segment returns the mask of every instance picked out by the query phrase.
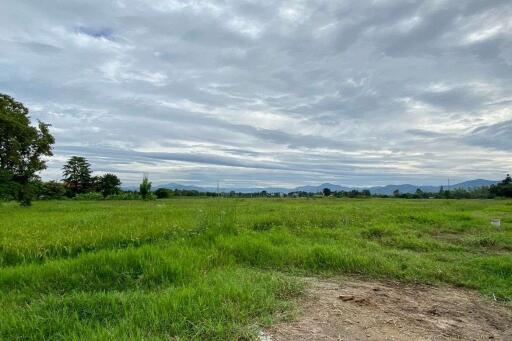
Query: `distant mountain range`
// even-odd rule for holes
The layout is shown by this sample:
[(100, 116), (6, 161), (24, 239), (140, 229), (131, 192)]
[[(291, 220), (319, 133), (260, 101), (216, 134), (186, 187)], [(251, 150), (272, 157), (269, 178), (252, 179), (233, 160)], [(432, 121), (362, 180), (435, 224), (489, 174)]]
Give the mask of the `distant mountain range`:
[[(385, 186), (373, 187), (369, 188), (372, 194), (384, 194), (388, 195), (393, 193), (397, 189), (402, 193), (415, 193), (418, 188), (425, 192), (433, 193), (440, 192), (441, 186), (417, 186), (409, 184), (403, 184), (401, 185), (389, 185)], [(498, 183), (498, 181), (487, 180), (481, 179), (476, 179), (463, 182), (448, 186), (442, 186), (445, 190), (464, 189), (468, 190), (469, 189), (481, 187), (487, 187), (492, 185)]]
[[(361, 190), (368, 189), (372, 194), (391, 195), (396, 189), (403, 193), (415, 193), (418, 188), (425, 192), (439, 192), (441, 186), (419, 186), (408, 184), (392, 185), (368, 187), (348, 187), (327, 183), (316, 186), (302, 186), (294, 188), (265, 187), (263, 188), (220, 188), (220, 192), (228, 192), (232, 191), (244, 193), (252, 193), (264, 191), (271, 193), (287, 193), (300, 191), (312, 193), (316, 193), (321, 192), (324, 188), (328, 188), (332, 191), (342, 191)], [(479, 179), (454, 184), (449, 186), (443, 186), (444, 190), (463, 189), (468, 189), (492, 185), (497, 183), (498, 181)], [(203, 187), (183, 185), (176, 183), (169, 183), (156, 186), (153, 189), (162, 188), (185, 190), (194, 190), (202, 192), (215, 192), (218, 190), (214, 187)], [(127, 190), (136, 190), (136, 187), (126, 187)]]

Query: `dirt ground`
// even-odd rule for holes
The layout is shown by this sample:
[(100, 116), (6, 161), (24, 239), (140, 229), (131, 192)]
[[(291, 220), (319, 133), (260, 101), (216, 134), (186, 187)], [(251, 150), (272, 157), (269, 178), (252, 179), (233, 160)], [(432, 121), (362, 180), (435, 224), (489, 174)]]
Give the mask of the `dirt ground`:
[(299, 312), (295, 321), (278, 323), (270, 330), (262, 332), (260, 339), (265, 341), (294, 340), (460, 340), (512, 340), (512, 309), (474, 292), (456, 288), (401, 284), (389, 281), (385, 282), (366, 281), (353, 279), (326, 280), (308, 279), (310, 286), (309, 293), (299, 303)]

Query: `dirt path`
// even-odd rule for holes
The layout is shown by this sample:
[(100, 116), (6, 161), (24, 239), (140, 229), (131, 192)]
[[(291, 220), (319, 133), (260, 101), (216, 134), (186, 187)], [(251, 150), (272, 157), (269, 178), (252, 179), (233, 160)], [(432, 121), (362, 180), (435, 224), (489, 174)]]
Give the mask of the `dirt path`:
[(327, 281), (314, 279), (308, 279), (311, 285), (309, 293), (300, 303), (298, 317), (294, 322), (280, 323), (262, 334), (261, 340), (439, 340), (512, 340), (512, 310), (482, 296), (477, 293), (461, 289), (420, 285), (409, 285), (392, 282), (375, 282), (352, 279)]

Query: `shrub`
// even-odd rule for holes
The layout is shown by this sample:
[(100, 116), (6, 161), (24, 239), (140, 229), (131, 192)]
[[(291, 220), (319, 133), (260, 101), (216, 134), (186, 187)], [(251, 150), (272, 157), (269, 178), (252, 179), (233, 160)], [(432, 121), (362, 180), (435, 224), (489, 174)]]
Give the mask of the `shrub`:
[(130, 192), (126, 192), (118, 194), (108, 196), (106, 199), (109, 200), (140, 200), (141, 198), (141, 197), (138, 193)]
[(89, 193), (85, 193), (77, 194), (74, 199), (77, 200), (84, 201), (88, 201), (88, 200), (92, 201), (97, 200), (101, 200), (103, 199), (103, 195), (101, 193), (95, 192), (87, 192)]
[(49, 181), (42, 184), (39, 194), (39, 199), (45, 199), (49, 200), (56, 199), (62, 199), (64, 196), (66, 192), (66, 188), (65, 188), (64, 184), (56, 181)]
[(169, 197), (173, 196), (173, 191), (169, 189), (165, 188), (159, 188), (153, 193), (156, 195), (157, 199), (169, 198)]

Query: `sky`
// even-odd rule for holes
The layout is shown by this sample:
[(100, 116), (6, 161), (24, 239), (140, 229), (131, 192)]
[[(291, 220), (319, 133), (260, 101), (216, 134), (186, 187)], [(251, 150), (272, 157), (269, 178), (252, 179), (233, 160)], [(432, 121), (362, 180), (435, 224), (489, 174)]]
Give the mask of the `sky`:
[(137, 184), (145, 171), (154, 184), (173, 182), (191, 185), (236, 187), (291, 186), (329, 182), (342, 185), (361, 186), (407, 183), (422, 185), (461, 181), (476, 178), (501, 179), (512, 170), (512, 2), (508, 0), (417, 0), (253, 1), (98, 0), (78, 1), (1, 0), (0, 7), (0, 93), (9, 94), (26, 105), (34, 122), (38, 119), (51, 124), (56, 143), (43, 179), (60, 179), (62, 164), (72, 155), (86, 156), (96, 174), (115, 172), (126, 185)]

